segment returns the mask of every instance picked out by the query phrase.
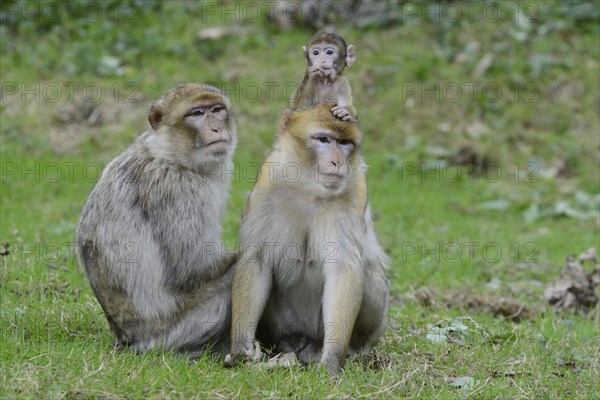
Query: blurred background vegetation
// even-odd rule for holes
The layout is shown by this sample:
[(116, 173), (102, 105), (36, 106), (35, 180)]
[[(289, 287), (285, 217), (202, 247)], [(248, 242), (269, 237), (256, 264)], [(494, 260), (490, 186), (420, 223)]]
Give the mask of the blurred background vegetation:
[[(462, 288), (520, 299), (531, 308), (543, 305), (543, 287), (557, 276), (566, 256), (598, 245), (600, 221), (600, 4), (597, 0), (513, 1), (287, 1), (275, 2), (113, 1), (37, 2), (8, 0), (0, 5), (0, 154), (2, 166), (0, 241), (13, 245), (12, 254), (4, 258), (1, 322), (35, 331), (36, 321), (64, 321), (65, 316), (46, 312), (58, 303), (75, 329), (108, 345), (111, 339), (97, 304), (89, 316), (76, 302), (80, 292), (92, 300), (91, 291), (63, 243), (72, 242), (79, 212), (102, 167), (147, 128), (148, 105), (170, 88), (187, 81), (209, 82), (225, 90), (232, 99), (239, 132), (236, 166), (224, 241), (235, 247), (241, 207), (253, 183), (256, 167), (271, 149), (278, 118), (305, 69), (301, 47), (318, 29), (334, 30), (357, 47), (357, 63), (347, 71), (365, 140), (363, 152), (369, 167), (369, 193), (381, 242), (393, 258), (391, 326), (453, 315), (420, 304), (410, 294), (422, 285), (440, 289)], [(478, 250), (469, 258), (464, 243), (497, 243), (503, 253), (493, 262)], [(591, 356), (584, 368), (597, 375), (599, 354), (590, 346), (575, 342), (572, 348)], [(451, 262), (438, 251), (449, 243), (462, 243), (462, 256)], [(473, 375), (480, 364), (466, 357), (465, 370)], [(540, 383), (532, 379), (520, 385), (527, 391)], [(23, 350), (23, 361), (37, 354), (35, 349)], [(19, 342), (23, 331), (3, 339)], [(591, 336), (598, 329), (584, 323)], [(58, 243), (58, 247), (44, 250), (47, 243)], [(18, 366), (10, 379), (20, 379)], [(31, 314), (17, 312), (25, 306)], [(585, 380), (584, 389), (594, 386)]]
[[(358, 64), (348, 72), (366, 136), (392, 168), (401, 168), (404, 162), (415, 161), (436, 167), (436, 161), (500, 165), (506, 177), (512, 164), (543, 178), (548, 185), (569, 181), (588, 194), (597, 194), (598, 171), (598, 34), (598, 1), (471, 2), (417, 2), (325, 1), (283, 2), (282, 10), (267, 2), (165, 2), (159, 1), (46, 3), (3, 1), (1, 18), (3, 143), (15, 141), (35, 152), (52, 152), (108, 160), (144, 128), (147, 105), (169, 88), (186, 81), (208, 81), (225, 89), (236, 103), (241, 136), (240, 151), (259, 158), (269, 150), (277, 117), (305, 69), (300, 47), (317, 29), (334, 28), (358, 49)], [(546, 208), (556, 201), (552, 195), (535, 190), (529, 192), (538, 198), (516, 203), (535, 203)]]
[[(400, 196), (404, 181), (472, 181), (475, 176), (490, 184), (474, 200), (485, 209), (514, 212), (528, 222), (546, 218), (596, 219), (599, 201), (599, 31), (600, 9), (598, 1), (460, 2), (364, 1), (243, 2), (81, 1), (70, 3), (14, 1), (2, 1), (0, 33), (2, 84), (2, 154), (4, 161), (37, 160), (96, 162), (102, 167), (147, 127), (146, 114), (150, 102), (178, 83), (190, 81), (210, 82), (224, 89), (234, 102), (241, 137), (236, 158), (240, 165), (239, 183), (233, 190), (247, 192), (254, 177), (247, 163), (260, 163), (271, 147), (277, 119), (305, 70), (301, 47), (317, 29), (334, 29), (358, 48), (358, 64), (348, 71), (366, 140), (365, 153), (375, 179), (385, 171), (391, 179), (385, 195)], [(228, 239), (236, 236), (238, 215), (234, 212), (229, 219)], [(69, 218), (73, 221), (85, 195), (75, 200)], [(233, 196), (233, 209), (239, 209), (245, 196)], [(457, 180), (456, 165), (466, 166)], [(3, 224), (6, 233), (19, 227)], [(17, 176), (27, 170), (18, 166)]]

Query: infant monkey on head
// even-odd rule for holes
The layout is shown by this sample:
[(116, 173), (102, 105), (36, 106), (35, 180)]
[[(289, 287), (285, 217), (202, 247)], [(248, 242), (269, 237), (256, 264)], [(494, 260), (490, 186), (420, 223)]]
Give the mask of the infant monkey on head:
[(342, 73), (345, 67), (353, 65), (356, 60), (355, 46), (346, 44), (343, 38), (334, 33), (319, 32), (309, 40), (307, 45), (303, 47), (307, 68), (301, 84), (292, 97), (290, 104), (290, 110), (301, 110), (312, 107), (318, 104), (327, 103), (335, 104), (331, 110), (336, 117), (345, 121), (351, 121), (356, 120), (357, 114), (352, 102), (352, 96), (349, 81)]

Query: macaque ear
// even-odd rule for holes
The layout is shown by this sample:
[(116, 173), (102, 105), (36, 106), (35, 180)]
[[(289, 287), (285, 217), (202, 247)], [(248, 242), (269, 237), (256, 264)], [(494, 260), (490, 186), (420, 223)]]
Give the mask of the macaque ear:
[(347, 50), (346, 65), (349, 67), (351, 67), (354, 63), (356, 60), (355, 46), (353, 45), (348, 45)]
[(151, 105), (151, 106), (148, 117), (149, 122), (152, 128), (156, 131), (160, 125), (161, 122), (163, 117), (163, 112), (162, 108), (159, 103), (155, 103)]
[(302, 46), (303, 52), (305, 56), (305, 60), (307, 64), (309, 63), (309, 59), (308, 55), (307, 48), (306, 46)]
[(279, 127), (278, 131), (279, 135), (281, 135), (289, 128), (289, 124), (294, 111), (288, 109), (283, 112), (279, 121)]

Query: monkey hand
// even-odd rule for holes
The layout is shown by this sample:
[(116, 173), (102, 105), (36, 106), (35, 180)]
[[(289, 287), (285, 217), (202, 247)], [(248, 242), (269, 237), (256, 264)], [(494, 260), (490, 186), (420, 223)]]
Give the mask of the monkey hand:
[(323, 71), (321, 67), (317, 65), (313, 65), (309, 67), (308, 68), (308, 73), (310, 78), (322, 78), (324, 75)]
[(337, 76), (336, 71), (334, 68), (323, 68), (322, 72), (324, 77), (330, 78), (328, 79), (331, 81), (335, 81)]
[(352, 121), (353, 119), (351, 115), (348, 110), (344, 107), (343, 106), (335, 105), (331, 110), (334, 115), (338, 118), (344, 121)]
[(229, 267), (233, 266), (237, 261), (239, 256), (239, 252), (237, 251), (227, 251), (224, 255), (224, 264)]
[(246, 357), (248, 357), (252, 362), (258, 361), (264, 358), (264, 354), (262, 352), (260, 344), (257, 340), (253, 344), (253, 349), (247, 350), (245, 352)]
[(237, 366), (241, 363), (248, 361), (255, 362), (261, 361), (264, 357), (259, 342), (255, 341), (252, 349), (247, 349), (242, 353), (232, 353), (225, 356), (224, 362), (224, 366), (228, 368)]

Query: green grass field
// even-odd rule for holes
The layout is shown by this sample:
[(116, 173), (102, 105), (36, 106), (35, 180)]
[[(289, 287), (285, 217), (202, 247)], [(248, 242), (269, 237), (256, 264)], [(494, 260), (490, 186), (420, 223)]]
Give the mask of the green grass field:
[[(69, 11), (56, 3), (3, 2), (0, 11), (1, 150), (0, 241), (9, 245), (0, 267), (0, 398), (129, 398), (384, 398), (597, 399), (600, 373), (600, 309), (556, 311), (544, 301), (544, 287), (559, 277), (567, 256), (595, 247), (600, 250), (600, 2), (531, 1), (494, 3), (503, 15), (483, 18), (488, 3), (472, 2), (472, 17), (412, 16), (384, 27), (339, 25), (336, 31), (357, 47), (357, 64), (347, 71), (365, 138), (363, 153), (368, 164), (369, 194), (380, 241), (392, 259), (389, 330), (370, 355), (349, 360), (342, 377), (336, 381), (316, 367), (265, 370), (251, 365), (225, 370), (221, 361), (208, 355), (193, 364), (177, 354), (136, 355), (114, 349), (107, 323), (74, 254), (74, 235), (79, 213), (102, 168), (147, 127), (146, 115), (150, 102), (180, 82), (207, 81), (225, 88), (234, 102), (239, 138), (223, 241), (232, 249), (236, 244), (241, 210), (259, 165), (271, 149), (279, 115), (304, 69), (301, 47), (315, 31), (301, 27), (281, 31), (265, 17), (237, 22), (233, 14), (207, 14), (202, 5), (190, 2), (134, 2), (133, 9), (106, 2)], [(210, 27), (224, 28), (218, 39), (200, 39)], [(48, 4), (63, 12), (49, 17)]]

